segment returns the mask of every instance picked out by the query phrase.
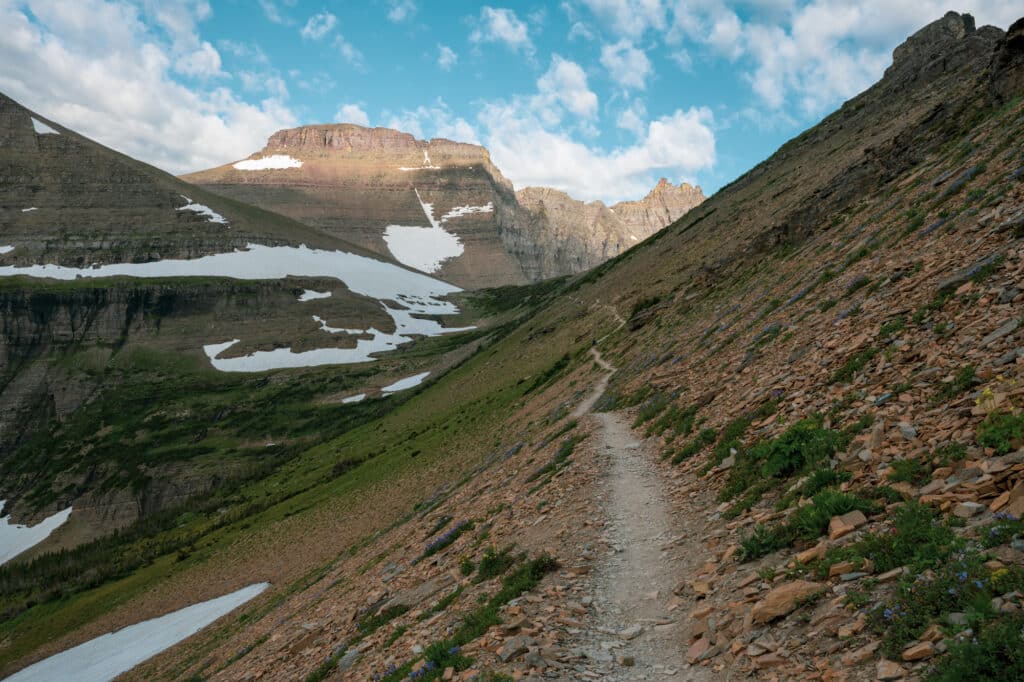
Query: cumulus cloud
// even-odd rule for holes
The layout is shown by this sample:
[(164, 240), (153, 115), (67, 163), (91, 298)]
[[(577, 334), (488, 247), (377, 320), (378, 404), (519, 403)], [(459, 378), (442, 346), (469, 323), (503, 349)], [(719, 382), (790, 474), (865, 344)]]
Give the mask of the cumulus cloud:
[(370, 123), (368, 115), (358, 104), (344, 104), (340, 107), (335, 115), (335, 121), (342, 123), (351, 123), (367, 127), (369, 127)]
[(413, 0), (390, 0), (389, 4), (390, 6), (387, 16), (388, 20), (395, 23), (401, 23), (412, 19), (415, 15), (418, 9)]
[(438, 65), (442, 70), (449, 71), (456, 63), (458, 59), (458, 56), (453, 49), (448, 46), (439, 43), (438, 48)]
[(74, 3), (54, 2), (33, 4), (31, 20), (27, 11), (8, 3), (0, 3), (0, 25), (4, 26), (4, 38), (0, 43), (0, 89), (26, 106), (100, 142), (169, 171), (179, 173), (213, 166), (244, 157), (263, 146), (268, 135), (278, 129), (295, 125), (297, 120), (278, 92), (255, 104), (247, 103), (226, 87), (190, 90), (170, 77), (177, 65), (173, 41), (158, 41), (141, 20), (139, 7), (100, 0), (78, 0)]
[(333, 30), (337, 22), (336, 16), (329, 12), (324, 11), (311, 16), (300, 32), (301, 36), (305, 39), (320, 40)]
[(473, 126), (463, 118), (454, 115), (443, 99), (439, 98), (433, 106), (422, 106), (395, 114), (384, 113), (387, 119), (386, 127), (408, 132), (417, 138), (440, 137), (450, 139), (454, 141), (478, 144), (480, 143), (477, 133)]
[(550, 129), (528, 111), (524, 111), (514, 104), (487, 104), (479, 117), (485, 130), (484, 141), (498, 167), (519, 187), (538, 185), (557, 188), (586, 201), (600, 199), (610, 203), (625, 199), (634, 199), (645, 195), (660, 176), (682, 179), (712, 166), (715, 161), (715, 138), (712, 130), (713, 116), (709, 109), (702, 107), (680, 110), (650, 122), (643, 128), (635, 144), (626, 147), (607, 149), (585, 145), (564, 132)]
[(608, 71), (610, 76), (618, 85), (628, 89), (645, 89), (646, 81), (653, 71), (651, 63), (643, 51), (634, 47), (631, 41), (623, 39), (616, 43), (602, 47), (600, 59), (601, 63)]
[(474, 43), (502, 43), (514, 51), (520, 51), (528, 55), (532, 55), (535, 49), (529, 36), (529, 31), (526, 23), (519, 19), (513, 10), (505, 8), (493, 8), (489, 6), (483, 6), (475, 26), (468, 39)]
[(537, 82), (539, 97), (544, 103), (557, 103), (575, 115), (589, 118), (597, 114), (598, 100), (597, 95), (589, 89), (585, 72), (577, 63), (567, 60), (556, 54), (552, 58), (549, 68)]
[(289, 22), (283, 15), (273, 0), (258, 0), (259, 4), (263, 11), (266, 18), (273, 23), (283, 25)]
[(646, 108), (641, 100), (636, 100), (620, 113), (616, 121), (616, 127), (630, 131), (639, 136), (645, 132), (646, 127), (645, 122), (647, 115)]
[(612, 33), (638, 40), (648, 30), (663, 30), (666, 25), (666, 8), (661, 0), (583, 0), (583, 4), (594, 13)]
[(352, 66), (358, 69), (363, 69), (365, 65), (362, 52), (359, 50), (343, 36), (339, 34), (334, 41), (334, 46), (343, 59)]
[[(698, 5), (680, 0), (675, 6), (668, 40), (677, 43), (685, 39), (704, 46), (713, 54), (739, 62), (744, 77), (760, 100), (770, 108), (791, 107), (805, 115), (818, 115), (863, 90), (879, 79), (891, 60), (892, 49), (920, 27), (941, 17), (948, 9), (943, 0), (916, 0), (912, 2), (894, 2), (890, 0), (814, 0), (799, 4), (783, 0), (764, 0), (753, 5), (743, 18), (732, 7), (736, 4), (713, 0)], [(1021, 14), (1019, 2), (1008, 0), (963, 0), (957, 9), (973, 14), (979, 25), (992, 24), (1005, 28)], [(877, 16), (886, 16), (885, 22), (876, 21)]]

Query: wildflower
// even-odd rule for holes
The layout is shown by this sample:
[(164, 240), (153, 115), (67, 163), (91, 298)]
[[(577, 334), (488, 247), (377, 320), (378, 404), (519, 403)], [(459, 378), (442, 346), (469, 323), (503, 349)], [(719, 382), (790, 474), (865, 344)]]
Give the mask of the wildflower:
[(979, 589), (983, 589), (983, 584), (981, 580), (975, 580), (974, 582), (975, 586)]
[(957, 591), (955, 588), (951, 587), (947, 590), (950, 595), (955, 596), (957, 595)]
[(966, 580), (968, 576), (968, 575), (966, 571), (961, 571), (956, 574), (957, 579), (961, 582), (967, 581)]

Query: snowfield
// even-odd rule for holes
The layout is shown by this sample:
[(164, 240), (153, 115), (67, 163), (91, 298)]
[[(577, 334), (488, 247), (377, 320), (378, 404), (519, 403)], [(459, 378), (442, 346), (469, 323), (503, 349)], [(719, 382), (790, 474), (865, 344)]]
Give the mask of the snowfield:
[(432, 273), (437, 272), (446, 260), (459, 256), (464, 252), (464, 247), (458, 236), (444, 229), (443, 225), (450, 220), (475, 213), (493, 213), (493, 202), (480, 206), (458, 206), (449, 211), (438, 220), (434, 216), (434, 205), (425, 201), (414, 187), (416, 196), (431, 227), (391, 225), (386, 227), (383, 237), (392, 255), (400, 262), (423, 272)]
[(187, 210), (192, 211), (207, 217), (208, 222), (219, 223), (219, 224), (228, 225), (228, 221), (221, 215), (217, 213), (207, 206), (193, 202), (190, 198), (184, 195), (179, 195), (189, 203), (177, 209), (179, 211)]
[(247, 159), (234, 163), (232, 167), (239, 170), (252, 171), (259, 170), (282, 169), (298, 168), (302, 167), (303, 162), (288, 155), (273, 155), (257, 159)]
[(0, 255), (6, 254), (12, 252), (15, 248), (14, 246), (6, 245), (2, 246), (0, 246)]
[(388, 394), (412, 388), (421, 384), (426, 377), (430, 375), (429, 371), (401, 379), (381, 389), (382, 393)]
[[(342, 330), (349, 333), (370, 334), (370, 340), (359, 340), (355, 349), (327, 348), (295, 353), (288, 348), (256, 353), (242, 358), (216, 359), (218, 355), (238, 340), (205, 345), (204, 350), (215, 368), (225, 371), (262, 371), (270, 369), (373, 361), (372, 353), (391, 350), (415, 336), (433, 336), (467, 330), (474, 327), (446, 328), (433, 320), (419, 319), (416, 315), (452, 315), (458, 312), (457, 306), (440, 298), (461, 290), (455, 286), (392, 264), (345, 252), (286, 246), (269, 247), (250, 243), (246, 249), (189, 259), (170, 259), (146, 263), (119, 263), (86, 268), (78, 268), (47, 264), (24, 266), (0, 266), (0, 276), (24, 276), (65, 280), (122, 276), (146, 278), (153, 277), (189, 277), (216, 276), (247, 280), (283, 279), (289, 277), (333, 278), (343, 282), (352, 292), (380, 300), (385, 311), (395, 321), (396, 333), (387, 334), (372, 328), (365, 330)], [(406, 310), (391, 307), (382, 301), (398, 301)]]
[(80, 682), (107, 682), (197, 632), (214, 621), (257, 596), (269, 587), (269, 583), (258, 583), (220, 597), (193, 605), (165, 615), (138, 623), (98, 637), (27, 667), (7, 678), (4, 682), (50, 682), (61, 680)]
[(325, 292), (319, 292), (306, 289), (302, 293), (298, 298), (299, 302), (304, 302), (308, 301), (332, 297), (332, 292), (329, 291)]
[[(34, 526), (28, 526), (17, 524), (10, 524), (10, 515), (0, 518), (0, 564), (3, 564), (47, 538), (53, 531), (67, 521), (71, 514), (73, 508), (69, 507), (64, 510), (54, 514)], [(0, 507), (4, 505), (5, 500), (0, 500)]]

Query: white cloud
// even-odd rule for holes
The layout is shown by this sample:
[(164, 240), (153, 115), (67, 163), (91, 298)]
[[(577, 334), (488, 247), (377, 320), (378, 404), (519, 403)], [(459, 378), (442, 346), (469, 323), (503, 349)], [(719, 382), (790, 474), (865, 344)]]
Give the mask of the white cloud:
[(250, 43), (245, 43), (240, 41), (222, 40), (217, 42), (221, 51), (237, 58), (247, 60), (257, 64), (264, 65), (269, 64), (269, 58), (258, 44)]
[(559, 103), (574, 115), (590, 118), (597, 114), (598, 100), (597, 95), (589, 89), (585, 72), (577, 63), (567, 60), (556, 54), (552, 58), (548, 71), (543, 74), (537, 82), (539, 96), (547, 103)]
[(344, 104), (340, 107), (335, 115), (335, 121), (342, 123), (351, 123), (369, 128), (370, 124), (368, 115), (358, 104)]
[(630, 131), (639, 136), (644, 134), (646, 127), (645, 121), (647, 116), (646, 108), (641, 100), (636, 100), (620, 113), (616, 121), (616, 127)]
[(262, 147), (270, 133), (296, 124), (296, 118), (279, 96), (269, 96), (258, 104), (249, 104), (225, 87), (196, 90), (186, 88), (171, 77), (175, 63), (173, 44), (159, 42), (141, 21), (137, 6), (98, 0), (78, 0), (74, 3), (44, 1), (33, 5), (34, 21), (13, 4), (0, 2), (0, 26), (4, 26), (4, 37), (0, 44), (0, 89), (26, 106), (115, 149), (175, 173), (210, 167), (243, 157)]
[(613, 80), (623, 88), (644, 89), (646, 85), (646, 81), (652, 72), (652, 65), (644, 52), (634, 47), (629, 39), (623, 39), (614, 44), (602, 46), (600, 62), (608, 71)]
[(390, 8), (387, 14), (388, 20), (395, 23), (400, 23), (412, 19), (415, 15), (418, 9), (414, 0), (389, 0)]
[(304, 39), (320, 40), (333, 30), (337, 22), (337, 17), (329, 12), (324, 11), (311, 16), (300, 32)]
[(287, 19), (282, 15), (276, 4), (273, 0), (259, 0), (259, 4), (263, 11), (266, 18), (273, 23), (282, 25), (288, 23)]
[(521, 51), (527, 55), (533, 55), (534, 47), (530, 38), (527, 24), (518, 18), (513, 10), (505, 8), (493, 8), (489, 6), (483, 6), (476, 26), (469, 36), (469, 40), (474, 43), (496, 42), (504, 44), (514, 51)]
[(221, 71), (221, 58), (216, 49), (208, 42), (203, 42), (197, 49), (179, 57), (175, 64), (174, 70), (185, 75), (206, 78), (224, 76), (228, 75)]
[(449, 47), (440, 43), (438, 46), (439, 53), (438, 58), (438, 65), (442, 70), (449, 71), (456, 63), (458, 59), (458, 55)]
[(578, 20), (571, 25), (568, 35), (568, 39), (572, 41), (579, 39), (590, 41), (594, 40), (597, 37), (587, 24)]
[(363, 55), (361, 51), (356, 48), (340, 34), (334, 39), (334, 46), (338, 51), (342, 58), (352, 66), (360, 70), (365, 67)]
[(400, 113), (390, 115), (386, 112), (387, 120), (386, 127), (408, 132), (417, 138), (440, 137), (460, 142), (479, 144), (479, 139), (476, 130), (465, 119), (453, 115), (446, 103), (440, 97), (432, 107), (421, 106), (413, 110), (407, 110)]
[(496, 165), (519, 187), (540, 185), (557, 188), (586, 201), (600, 199), (610, 203), (624, 199), (638, 198), (647, 193), (659, 177), (690, 178), (698, 171), (710, 168), (715, 163), (715, 138), (712, 130), (713, 118), (709, 109), (703, 107), (677, 111), (647, 124), (635, 145), (609, 150), (587, 146), (563, 132), (550, 130), (536, 117), (513, 102), (509, 104), (488, 104), (481, 113), (480, 120), (485, 131), (484, 141)]
[(691, 56), (687, 50), (680, 48), (670, 53), (670, 58), (676, 63), (680, 70), (687, 72), (692, 71), (693, 61)]
[[(707, 47), (712, 53), (740, 63), (744, 77), (764, 104), (773, 109), (788, 107), (810, 116), (818, 115), (876, 82), (890, 63), (893, 48), (926, 24), (942, 17), (948, 8), (945, 0), (917, 0), (910, 2), (887, 0), (817, 0), (798, 4), (789, 0), (761, 0), (745, 3), (748, 13), (745, 21), (729, 6), (737, 4), (713, 0), (698, 5), (681, 0), (675, 6), (672, 29), (668, 33), (668, 42), (680, 42), (684, 36)], [(978, 25), (993, 24), (1004, 28), (1021, 14), (1019, 0), (963, 0), (957, 9), (973, 14)], [(876, 21), (879, 16), (887, 17), (885, 21)]]
[(583, 0), (583, 4), (599, 18), (611, 32), (634, 39), (639, 39), (649, 29), (660, 31), (666, 27), (666, 11), (662, 0)]

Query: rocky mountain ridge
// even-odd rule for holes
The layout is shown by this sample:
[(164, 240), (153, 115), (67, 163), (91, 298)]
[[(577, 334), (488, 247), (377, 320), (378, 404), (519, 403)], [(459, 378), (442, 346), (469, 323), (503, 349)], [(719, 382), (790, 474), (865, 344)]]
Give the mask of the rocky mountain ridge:
[[(407, 133), (385, 128), (367, 128), (351, 124), (310, 125), (274, 133), (262, 150), (241, 161), (182, 177), (215, 192), (258, 205), (307, 223), (467, 288), (515, 284), (582, 272), (618, 254), (668, 224), (704, 200), (700, 189), (684, 184), (677, 188), (663, 180), (645, 199), (618, 204), (610, 211), (599, 202), (585, 204), (555, 190), (529, 188), (515, 192), (482, 146), (443, 139), (419, 140)], [(422, 263), (418, 253), (409, 255), (405, 240), (414, 240), (428, 250), (435, 249), (438, 257)]]

